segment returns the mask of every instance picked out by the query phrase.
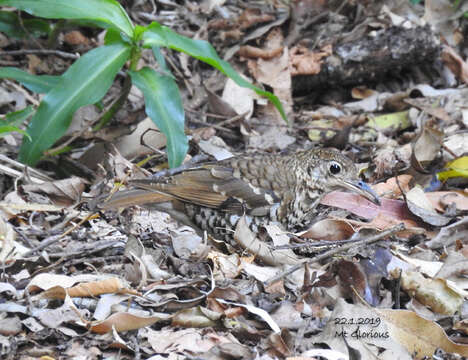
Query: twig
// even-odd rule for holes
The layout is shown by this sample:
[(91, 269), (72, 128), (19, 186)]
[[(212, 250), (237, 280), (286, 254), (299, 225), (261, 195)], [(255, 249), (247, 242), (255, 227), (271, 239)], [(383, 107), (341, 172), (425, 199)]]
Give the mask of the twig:
[(16, 90), (22, 93), (28, 101), (37, 107), (37, 105), (38, 107), (40, 102), (37, 100), (27, 92), (24, 88), (13, 82), (7, 79), (4, 79), (5, 83), (7, 84)]
[(449, 153), (453, 158), (454, 159), (456, 159), (458, 157), (451, 149), (446, 146), (447, 145), (442, 144), (442, 149)]
[(342, 252), (358, 246), (367, 245), (379, 241), (384, 238), (406, 229), (404, 223), (401, 223), (387, 230), (375, 235), (362, 240), (356, 243), (350, 243), (345, 245), (341, 247), (332, 249), (321, 254), (312, 259), (293, 266), (287, 270), (271, 278), (265, 282), (265, 286), (268, 286), (275, 282), (296, 271), (306, 264), (310, 264), (318, 262)]
[(151, 176), (152, 179), (156, 179), (167, 176), (171, 176), (181, 172), (193, 166), (197, 163), (207, 161), (209, 158), (209, 156), (201, 154), (195, 156), (189, 161), (175, 168), (162, 170), (157, 172)]
[(45, 248), (59, 241), (69, 234), (71, 232), (80, 226), (87, 221), (98, 216), (98, 213), (92, 213), (83, 219), (78, 223), (71, 227), (59, 236), (53, 236), (44, 241), (42, 241), (40, 245), (33, 249), (32, 249), (24, 254), (23, 253), (23, 257), (27, 257), (32, 255), (36, 252)]
[(184, 107), (184, 110), (188, 112), (193, 113), (199, 116), (200, 117), (210, 117), (222, 119), (229, 119), (229, 116), (211, 113), (203, 113), (200, 111), (196, 110), (186, 107)]
[[(36, 183), (41, 183), (45, 181), (52, 181), (53, 179), (45, 174), (33, 168), (29, 168), (25, 165), (9, 158), (6, 156), (2, 154), (0, 154), (0, 162), (4, 162), (9, 165), (11, 165), (8, 169), (12, 169), (13, 173), (8, 175), (16, 177), (20, 177), (22, 176), (25, 171), (29, 171), (30, 175), (29, 174), (30, 178), (33, 175), (39, 181), (33, 181)], [(15, 170), (12, 168), (16, 168), (22, 171), (23, 173), (21, 173)], [(0, 167), (0, 169), (2, 165), (0, 163)]]
[(232, 130), (215, 124), (208, 123), (203, 121), (192, 119), (188, 120), (193, 123), (202, 125), (214, 128), (218, 130), (223, 131), (230, 134), (235, 135), (237, 134)]
[(58, 50), (38, 49), (23, 49), (21, 50), (16, 50), (4, 51), (0, 52), (0, 56), (5, 56), (9, 55), (11, 56), (24, 55), (31, 54), (50, 55), (54, 55), (69, 59), (77, 59), (80, 57), (79, 55), (66, 52)]
[(18, 9), (17, 14), (18, 18), (21, 29), (27, 34), (28, 38), (34, 42), (39, 48), (43, 49), (43, 47), (41, 43), (33, 36), (31, 34), (27, 28), (24, 25), (23, 19), (21, 15), (21, 11), (19, 10)]
[(239, 114), (233, 117), (223, 121), (217, 124), (219, 126), (224, 126), (229, 125), (242, 119), (248, 114), (248, 111), (241, 114)]

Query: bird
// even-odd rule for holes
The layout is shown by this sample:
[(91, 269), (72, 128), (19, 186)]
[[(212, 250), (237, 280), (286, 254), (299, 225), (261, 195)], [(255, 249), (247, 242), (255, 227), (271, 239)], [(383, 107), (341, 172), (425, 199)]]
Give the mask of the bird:
[(177, 220), (192, 227), (201, 234), (206, 230), (217, 239), (227, 240), (232, 237), (239, 219), (243, 216), (251, 229), (256, 233), (261, 225), (276, 223), (289, 232), (306, 227), (317, 215), (317, 207), (324, 195), (335, 190), (347, 190), (358, 194), (380, 206), (379, 198), (367, 183), (359, 179), (356, 166), (350, 158), (333, 148), (314, 148), (287, 154), (245, 154), (218, 161), (197, 164), (166, 176), (160, 176), (131, 180), (127, 183), (133, 188), (117, 192), (111, 199), (100, 205), (104, 209), (134, 205), (148, 205), (153, 209), (165, 212)]

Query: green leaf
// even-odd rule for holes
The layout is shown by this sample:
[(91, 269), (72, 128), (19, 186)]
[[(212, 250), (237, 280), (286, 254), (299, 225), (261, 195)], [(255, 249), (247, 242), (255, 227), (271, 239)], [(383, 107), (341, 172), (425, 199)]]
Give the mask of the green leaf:
[(29, 125), (28, 131), (33, 141), (24, 141), (20, 149), (19, 160), (32, 166), (39, 160), (43, 152), (55, 143), (66, 131), (76, 110), (83, 106), (95, 103), (103, 97), (111, 85), (116, 74), (128, 59), (131, 51), (125, 44), (112, 44), (114, 45), (103, 46), (90, 51), (80, 58), (62, 75), (59, 84), (46, 94)]
[(6, 135), (11, 132), (18, 132), (29, 138), (31, 137), (23, 130), (15, 126), (11, 125), (2, 125), (0, 122), (0, 138), (5, 136)]
[(104, 44), (106, 45), (110, 45), (116, 43), (122, 43), (122, 41), (129, 44), (131, 43), (126, 40), (128, 39), (122, 39), (121, 32), (115, 29), (111, 28), (107, 30), (104, 39)]
[(4, 116), (3, 119), (0, 119), (0, 124), (14, 125), (15, 126), (20, 124), (28, 118), (33, 114), (35, 110), (33, 106), (31, 105), (30, 105), (25, 108), (24, 109), (9, 113)]
[(28, 33), (34, 36), (48, 35), (50, 32), (50, 25), (46, 21), (38, 19), (23, 19), (21, 23), (16, 13), (8, 11), (0, 11), (0, 32), (5, 33), (8, 37), (13, 38), (22, 38), (28, 35)]
[(147, 27), (147, 31), (143, 33), (142, 37), (143, 43), (143, 47), (164, 46), (185, 53), (202, 61), (214, 67), (232, 79), (240, 86), (252, 89), (257, 93), (268, 98), (276, 107), (279, 111), (283, 119), (287, 120), (285, 113), (280, 101), (276, 96), (253, 85), (243, 78), (225, 61), (220, 58), (210, 43), (202, 40), (194, 40), (176, 33), (169, 28), (154, 22)]
[(154, 58), (155, 58), (162, 70), (172, 75), (167, 65), (164, 57), (159, 47), (155, 46), (153, 46), (152, 49)]
[(148, 67), (145, 67), (138, 71), (129, 71), (133, 83), (143, 92), (145, 100), (145, 109), (147, 114), (165, 135), (167, 139), (167, 146), (168, 158), (170, 167), (175, 167), (181, 164), (188, 149), (188, 143), (187, 138), (184, 132), (184, 112), (179, 90), (173, 78), (167, 75), (163, 75)]
[(3, 119), (0, 119), (0, 138), (10, 132), (18, 132), (24, 135), (30, 139), (29, 135), (23, 130), (16, 126), (20, 124), (24, 121), (34, 113), (34, 108), (30, 105), (23, 109), (15, 112), (9, 113), (5, 115)]
[(22, 84), (30, 90), (34, 92), (41, 93), (46, 93), (56, 86), (60, 81), (60, 76), (40, 75), (33, 75), (19, 69), (11, 67), (0, 67), (0, 78), (7, 78), (15, 80)]
[(120, 4), (114, 0), (0, 0), (0, 5), (7, 6), (12, 6), (36, 16), (51, 19), (84, 19), (106, 24), (111, 27), (118, 29), (126, 34), (130, 37), (133, 37), (133, 25), (128, 15)]

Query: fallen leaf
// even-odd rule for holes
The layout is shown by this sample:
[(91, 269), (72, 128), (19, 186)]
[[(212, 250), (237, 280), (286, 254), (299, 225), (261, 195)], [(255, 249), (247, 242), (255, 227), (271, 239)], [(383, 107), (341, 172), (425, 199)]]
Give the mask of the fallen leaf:
[(423, 170), (426, 165), (431, 162), (439, 155), (444, 134), (440, 131), (430, 127), (426, 125), (422, 129), (420, 134), (416, 140), (413, 145), (413, 149), (412, 158), (414, 167), (419, 170)]
[(270, 265), (291, 264), (296, 264), (299, 260), (295, 253), (291, 249), (278, 250), (274, 250), (267, 244), (259, 240), (256, 236), (248, 227), (245, 216), (243, 215), (237, 223), (234, 235), (234, 240), (244, 249), (249, 251), (265, 263)]
[(372, 185), (372, 189), (376, 192), (379, 197), (383, 197), (391, 199), (395, 199), (401, 196), (402, 193), (401, 190), (405, 193), (410, 190), (409, 185), (410, 181), (414, 178), (412, 176), (407, 174), (403, 174), (396, 177), (392, 177), (385, 182), (383, 182)]
[(137, 316), (132, 314), (126, 313), (115, 313), (105, 320), (103, 321), (93, 322), (90, 328), (91, 331), (100, 334), (104, 334), (108, 332), (112, 331), (113, 328), (118, 332), (133, 330), (149, 326), (159, 321), (163, 321), (171, 319), (172, 315), (161, 313), (157, 313), (147, 317)]
[(468, 294), (461, 294), (456, 291), (443, 279), (438, 278), (434, 279), (428, 279), (426, 278), (418, 272), (410, 271), (403, 271), (393, 270), (392, 274), (394, 278), (399, 278), (400, 280), (402, 289), (412, 297), (435, 312), (447, 315), (451, 315), (460, 310), (464, 300), (464, 296)]
[(432, 206), (431, 202), (429, 201), (424, 192), (418, 185), (406, 193), (407, 206), (409, 210), (415, 215), (419, 217), (428, 224), (436, 226), (443, 226), (447, 224), (451, 221), (451, 218), (438, 214)]

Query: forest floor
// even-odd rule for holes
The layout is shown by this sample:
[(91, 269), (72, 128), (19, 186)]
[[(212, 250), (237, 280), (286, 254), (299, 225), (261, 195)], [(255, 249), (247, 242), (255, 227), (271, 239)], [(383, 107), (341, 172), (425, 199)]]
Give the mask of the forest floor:
[[(156, 21), (187, 37), (209, 41), (221, 56), (249, 81), (275, 94), (281, 100), (289, 121), (285, 122), (276, 108), (253, 91), (239, 86), (220, 72), (183, 53), (161, 49), (181, 91), (190, 146), (185, 163), (201, 158), (215, 161), (247, 153), (288, 153), (316, 147), (335, 147), (354, 161), (361, 177), (381, 197), (380, 207), (352, 193), (334, 192), (321, 199), (322, 216), (300, 232), (292, 234), (273, 224), (266, 224), (258, 234), (251, 232), (244, 222), (238, 221), (233, 243), (225, 243), (205, 233), (203, 237), (164, 213), (129, 204), (123, 209), (99, 210), (100, 202), (123, 183), (167, 169), (166, 139), (146, 115), (143, 94), (133, 85), (126, 101), (104, 129), (91, 131), (104, 112), (121, 94), (125, 77), (120, 73), (100, 104), (82, 107), (76, 112), (65, 137), (55, 144), (55, 155), (47, 155), (32, 169), (17, 162), (23, 135), (18, 132), (0, 134), (0, 357), (7, 359), (375, 359), (460, 359), (468, 357), (468, 2), (458, 1), (341, 1), (301, 0), (290, 3), (273, 1), (130, 1), (121, 2), (133, 22), (143, 26)], [(61, 75), (82, 55), (103, 44), (105, 31), (71, 21), (53, 35), (0, 33), (0, 67), (16, 67), (37, 75)], [(42, 98), (14, 80), (0, 80), (0, 115), (39, 105)], [(150, 49), (146, 49), (137, 67), (158, 68)], [(1, 11), (16, 14), (23, 20), (32, 20), (32, 16), (7, 7)]]

